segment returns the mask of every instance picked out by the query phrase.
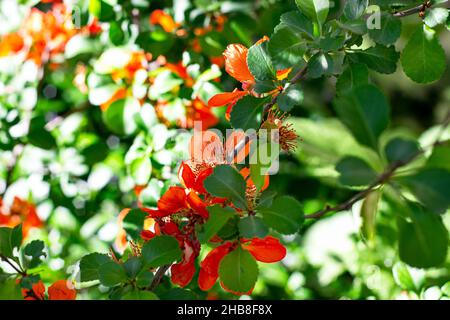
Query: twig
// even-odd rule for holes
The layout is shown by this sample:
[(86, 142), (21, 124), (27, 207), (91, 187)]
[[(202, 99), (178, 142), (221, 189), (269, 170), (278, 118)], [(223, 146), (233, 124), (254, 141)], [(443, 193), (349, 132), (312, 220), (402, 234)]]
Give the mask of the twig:
[(19, 274), (23, 276), (26, 276), (26, 273), (15, 266), (7, 257), (2, 254), (0, 255), (0, 259), (4, 261), (8, 264)]
[[(245, 146), (249, 141), (255, 138), (254, 134), (250, 136), (247, 136), (246, 134), (245, 138), (238, 143), (231, 154), (227, 156), (227, 161), (230, 162), (234, 159)], [(305, 75), (307, 71), (307, 65), (306, 65), (300, 69), (292, 78), (289, 82), (289, 85), (292, 85), (296, 83), (302, 79)], [(273, 96), (272, 100), (264, 107), (263, 113), (264, 113), (271, 109), (277, 102), (278, 96), (283, 93), (279, 93), (279, 94)]]
[(436, 7), (442, 7), (440, 6), (446, 7), (450, 5), (450, 1), (448, 1), (434, 5), (431, 4), (431, 1), (425, 1), (424, 3), (415, 7), (393, 13), (393, 16), (396, 17), (401, 18), (412, 15), (417, 13), (424, 12), (429, 8)]
[[(322, 217), (328, 213), (333, 212), (338, 212), (344, 210), (348, 210), (358, 201), (363, 199), (370, 193), (374, 190), (381, 185), (385, 183), (395, 174), (396, 170), (408, 164), (421, 155), (429, 148), (433, 148), (446, 143), (450, 140), (440, 141), (440, 135), (438, 135), (436, 141), (427, 148), (423, 148), (418, 151), (406, 160), (401, 161), (397, 161), (393, 163), (371, 184), (365, 189), (359, 192), (352, 197), (346, 201), (342, 203), (332, 207), (328, 206), (321, 210), (311, 214), (305, 215), (305, 219), (317, 219)], [(450, 124), (450, 112), (446, 118), (442, 125), (443, 130), (440, 132), (444, 132), (445, 128)]]
[(171, 266), (171, 264), (167, 264), (169, 265), (164, 265), (160, 267), (159, 268), (156, 272), (154, 277), (149, 287), (148, 288), (149, 291), (153, 291), (160, 283), (163, 277), (166, 272)]

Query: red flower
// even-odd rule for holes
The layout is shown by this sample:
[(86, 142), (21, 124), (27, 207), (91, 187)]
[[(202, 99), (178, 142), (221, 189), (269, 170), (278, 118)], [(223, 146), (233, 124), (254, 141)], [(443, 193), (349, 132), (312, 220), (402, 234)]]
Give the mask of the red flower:
[(210, 290), (217, 280), (219, 276), (218, 272), (220, 261), (231, 251), (232, 245), (231, 241), (217, 247), (210, 251), (200, 265), (200, 271), (198, 280), (199, 288), (204, 291)]
[[(263, 239), (258, 238), (246, 239), (242, 239), (240, 245), (246, 250), (258, 261), (268, 263), (277, 262), (283, 259), (286, 254), (286, 249), (275, 237), (268, 236)], [(229, 253), (233, 251), (235, 244), (228, 242), (210, 251), (206, 258), (201, 262), (200, 267), (201, 267), (198, 281), (200, 289), (204, 291), (210, 290), (217, 280), (219, 276), (218, 271), (221, 260)], [(253, 289), (248, 292), (244, 293), (235, 292), (227, 288), (226, 288), (221, 281), (221, 285), (225, 290), (238, 295), (251, 293)]]
[(184, 188), (177, 186), (171, 186), (166, 192), (160, 199), (157, 204), (158, 209), (155, 210), (151, 209), (142, 209), (149, 213), (151, 217), (156, 218), (160, 218), (184, 211), (192, 210), (194, 213), (206, 218), (208, 217), (208, 211), (206, 210), (206, 206), (200, 198), (192, 191), (186, 195), (186, 191)]
[(181, 262), (176, 264), (172, 265), (171, 270), (171, 278), (172, 282), (182, 287), (184, 287), (190, 283), (192, 279), (195, 274), (196, 269), (195, 268), (195, 258), (199, 255), (194, 248), (188, 241), (184, 241), (183, 258)]
[(67, 280), (58, 280), (49, 287), (48, 290), (49, 300), (75, 300), (76, 296), (77, 293), (75, 289), (69, 288)]
[(262, 239), (258, 238), (246, 239), (241, 240), (241, 244), (243, 249), (249, 251), (256, 260), (261, 262), (270, 263), (277, 262), (283, 259), (286, 255), (286, 248), (281, 244), (279, 240), (271, 236), (267, 236), (266, 238)]
[(159, 25), (167, 32), (172, 32), (178, 28), (179, 24), (175, 23), (175, 22), (171, 16), (163, 11), (164, 10), (157, 10), (153, 11), (151, 15), (150, 14), (149, 22), (154, 25)]
[(38, 281), (37, 283), (33, 284), (31, 290), (26, 289), (22, 289), (22, 295), (24, 298), (24, 300), (44, 300), (45, 298), (45, 287), (42, 281)]
[(43, 226), (42, 222), (37, 214), (35, 206), (31, 203), (21, 199), (15, 196), (13, 202), (9, 209), (9, 214), (2, 212), (1, 202), (0, 205), (0, 225), (4, 225), (12, 228), (22, 223), (22, 227), (23, 237), (27, 236), (30, 229), (33, 228), (39, 228)]

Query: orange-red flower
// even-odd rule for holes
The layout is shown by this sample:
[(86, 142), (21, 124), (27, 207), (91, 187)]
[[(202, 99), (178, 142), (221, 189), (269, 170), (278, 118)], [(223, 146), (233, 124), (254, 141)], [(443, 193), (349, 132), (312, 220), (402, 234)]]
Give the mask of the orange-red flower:
[[(66, 280), (59, 280), (54, 283), (48, 288), (48, 300), (75, 300), (77, 293), (75, 289), (69, 287), (69, 282)], [(25, 300), (45, 300), (45, 287), (42, 281), (40, 279), (37, 283), (33, 284), (31, 289), (22, 289), (22, 295)]]
[(27, 289), (22, 289), (22, 295), (24, 298), (24, 300), (44, 300), (45, 298), (45, 287), (42, 281), (38, 281), (38, 282), (33, 284), (31, 290)]
[(20, 51), (24, 48), (24, 41), (22, 37), (19, 33), (15, 32), (13, 33), (7, 34), (2, 37), (0, 43), (0, 57), (6, 56), (12, 54), (14, 54)]
[(149, 19), (149, 22), (154, 25), (159, 25), (167, 32), (172, 32), (176, 30), (179, 26), (179, 24), (175, 22), (171, 16), (162, 10), (159, 10), (159, 9), (152, 12)]
[[(227, 106), (226, 117), (229, 121), (230, 117), (231, 111), (236, 102), (244, 96), (251, 94), (255, 96), (257, 95), (253, 90), (255, 83), (255, 78), (251, 73), (247, 63), (248, 48), (241, 44), (232, 44), (228, 46), (223, 54), (225, 59), (225, 69), (228, 74), (237, 80), (242, 83), (242, 91), (237, 89), (231, 92), (226, 92), (214, 95), (208, 102), (209, 106), (214, 107)], [(286, 69), (277, 71), (277, 79), (282, 80), (286, 78), (292, 69)], [(270, 39), (265, 36), (255, 44), (258, 45)], [(277, 94), (279, 90), (275, 90), (270, 94)]]
[(149, 213), (151, 218), (160, 218), (168, 216), (177, 213), (184, 213), (186, 214), (191, 213), (196, 214), (202, 217), (207, 218), (208, 214), (205, 203), (201, 199), (194, 191), (187, 192), (184, 188), (176, 186), (171, 186), (166, 192), (160, 199), (157, 204), (157, 209), (143, 209)]
[(172, 265), (171, 270), (171, 279), (173, 283), (178, 285), (184, 287), (189, 284), (195, 274), (196, 270), (195, 265), (195, 259), (198, 255), (199, 250), (195, 250), (194, 246), (192, 245), (190, 241), (184, 241), (183, 244), (184, 245), (183, 252), (183, 258), (181, 262), (176, 264)]
[(48, 290), (49, 300), (74, 300), (76, 299), (76, 295), (77, 293), (75, 289), (69, 287), (68, 285), (68, 281), (66, 280), (58, 280), (49, 287)]
[(6, 214), (4, 207), (3, 209), (0, 202), (0, 224), (11, 228), (16, 226), (22, 223), (22, 228), (23, 236), (26, 237), (28, 233), (31, 228), (38, 228), (42, 227), (43, 223), (42, 222), (37, 214), (36, 209), (34, 205), (28, 202), (17, 197), (15, 197), (12, 204), (9, 208), (9, 214)]
[[(263, 239), (258, 238), (246, 239), (241, 239), (240, 244), (228, 242), (215, 248), (209, 252), (205, 259), (201, 262), (198, 283), (201, 290), (206, 291), (210, 290), (217, 280), (219, 276), (218, 272), (220, 263), (224, 257), (235, 249), (237, 245), (241, 245), (242, 249), (246, 250), (258, 261), (268, 263), (278, 262), (284, 258), (286, 254), (286, 249), (275, 237), (268, 236)], [(244, 293), (235, 292), (229, 289), (221, 282), (221, 286), (226, 290), (234, 294), (240, 295)]]

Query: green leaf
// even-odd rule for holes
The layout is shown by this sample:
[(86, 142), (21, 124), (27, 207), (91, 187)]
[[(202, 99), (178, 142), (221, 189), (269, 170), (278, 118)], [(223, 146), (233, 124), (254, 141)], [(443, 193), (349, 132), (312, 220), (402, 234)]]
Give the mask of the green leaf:
[(246, 293), (254, 287), (258, 276), (258, 267), (256, 262), (252, 255), (247, 251), (238, 246), (236, 249), (224, 257), (220, 263), (219, 268), (219, 275), (221, 281), (225, 287), (237, 293)]
[(252, 238), (256, 237), (259, 238), (263, 238), (267, 235), (269, 231), (267, 226), (266, 226), (261, 218), (253, 216), (249, 216), (239, 220), (238, 226), (239, 230), (240, 236), (246, 238)]
[(249, 69), (251, 73), (257, 81), (260, 81), (276, 79), (276, 73), (270, 56), (268, 52), (268, 45), (267, 41), (262, 43), (253, 45), (248, 51), (247, 58), (247, 64)]
[(410, 220), (406, 220), (402, 218), (398, 218), (398, 223), (399, 237), (398, 242), (400, 259), (412, 267), (423, 268), (437, 267), (443, 264), (446, 260), (448, 247), (448, 231), (445, 227), (440, 216), (424, 212), (422, 208), (418, 205), (410, 204), (410, 208), (409, 212)]
[(0, 230), (0, 254), (1, 254), (7, 257), (12, 257), (13, 255), (13, 250), (11, 240), (12, 232), (12, 228), (5, 227), (1, 227)]
[(257, 147), (255, 141), (255, 149), (252, 153), (250, 157), (250, 176), (258, 191), (262, 189), (266, 181), (267, 175), (270, 174), (270, 170), (279, 158), (280, 150), (281, 148), (279, 144), (269, 139), (276, 139), (271, 137), (270, 136), (271, 132), (259, 130), (259, 139)]
[(147, 267), (156, 267), (172, 263), (180, 259), (182, 254), (178, 241), (174, 237), (168, 236), (158, 236), (145, 243), (142, 249), (142, 253), (145, 263)]
[(304, 220), (304, 216), (303, 209), (300, 203), (295, 199), (289, 196), (282, 196), (275, 199), (272, 204), (268, 207), (258, 207), (258, 212), (262, 214), (265, 224), (276, 231), (285, 234), (293, 234), (298, 232)]
[(27, 267), (29, 268), (33, 268), (39, 265), (42, 261), (41, 262), (41, 257), (45, 257), (46, 255), (44, 251), (45, 247), (45, 245), (43, 241), (39, 240), (33, 240), (33, 241), (26, 245), (24, 248), (23, 253), (27, 256), (32, 258), (27, 261)]
[(280, 19), (281, 21), (281, 26), (285, 26), (296, 33), (301, 36), (305, 34), (312, 38), (314, 37), (314, 27), (312, 22), (305, 15), (298, 11), (288, 12), (283, 14)]
[(304, 40), (297, 34), (288, 27), (284, 27), (277, 29), (270, 39), (268, 50), (273, 60), (273, 63), (277, 69), (282, 69), (289, 68), (297, 64), (303, 60), (303, 56), (306, 51), (306, 46)]
[(296, 3), (302, 13), (303, 13), (315, 22), (318, 23), (319, 27), (325, 22), (328, 15), (329, 10), (330, 6), (329, 0), (296, 0)]
[(218, 197), (231, 199), (232, 203), (239, 208), (244, 209), (247, 207), (247, 203), (245, 194), (246, 190), (246, 183), (244, 179), (240, 174), (240, 173), (230, 166), (226, 165), (220, 165), (215, 167), (213, 173), (205, 179), (204, 184), (205, 189), (212, 195)]
[(341, 184), (351, 186), (361, 186), (368, 185), (376, 179), (377, 175), (375, 171), (364, 161), (359, 158), (355, 157), (346, 157), (337, 164), (336, 169), (340, 174), (339, 180)]
[(140, 287), (148, 287), (151, 283), (153, 281), (154, 275), (151, 271), (143, 269), (137, 276), (136, 281), (136, 285)]
[(128, 292), (122, 296), (122, 300), (159, 300), (158, 296), (154, 293), (149, 291), (135, 289), (133, 290)]
[(121, 26), (120, 22), (112, 21), (111, 21), (109, 25), (109, 38), (111, 42), (111, 43), (117, 46), (121, 45), (124, 41), (125, 37), (125, 34), (121, 27)]
[(230, 121), (233, 127), (233, 128), (246, 130), (251, 129), (257, 129), (260, 127), (261, 117), (263, 106), (268, 100), (266, 99), (260, 99), (250, 96), (246, 96), (236, 102), (232, 109), (230, 116)]
[(440, 168), (445, 169), (450, 171), (450, 143), (445, 144), (441, 145), (435, 147), (432, 152), (431, 156), (429, 157), (427, 161), (426, 166), (430, 168)]
[(0, 283), (0, 300), (23, 300), (23, 297), (21, 293), (21, 287), (17, 285), (16, 279), (9, 279)]
[(203, 52), (204, 53), (209, 56), (220, 56), (224, 50), (226, 46), (226, 38), (225, 40), (221, 33), (214, 31), (208, 33), (202, 37), (199, 38), (199, 42)]
[(433, 28), (441, 24), (442, 24), (446, 23), (447, 19), (449, 16), (449, 10), (445, 8), (432, 8), (428, 10), (427, 10), (425, 14), (424, 22), (428, 27)]
[(366, 50), (355, 51), (355, 52), (349, 55), (352, 61), (366, 64), (369, 68), (374, 70), (380, 73), (386, 74), (390, 74), (396, 71), (399, 54), (393, 46), (386, 47), (379, 44), (374, 47), (369, 48)]
[(143, 211), (139, 209), (131, 209), (125, 217), (123, 221), (123, 227), (128, 235), (130, 235), (132, 239), (140, 239), (140, 233), (143, 229), (145, 220), (148, 216), (148, 214)]
[(420, 283), (417, 283), (416, 279), (411, 275), (410, 269), (406, 264), (399, 262), (394, 265), (393, 270), (392, 270), (395, 282), (401, 287), (406, 290), (416, 292), (420, 289)]
[(410, 39), (403, 51), (401, 59), (403, 70), (410, 79), (416, 82), (426, 84), (438, 80), (441, 78), (446, 68), (446, 57), (445, 52), (439, 42), (433, 30), (426, 29), (425, 27), (420, 27), (410, 38)]
[(190, 290), (179, 288), (173, 288), (169, 290), (160, 295), (161, 300), (196, 300), (197, 298), (196, 294)]
[(179, 86), (183, 83), (183, 80), (170, 70), (164, 70), (156, 76), (153, 83), (150, 88), (149, 93), (149, 98), (153, 100), (157, 100), (160, 96), (170, 91)]
[(367, 66), (363, 64), (353, 63), (349, 65), (338, 79), (336, 85), (336, 90), (338, 94), (345, 94), (351, 92), (355, 88), (361, 86), (367, 85), (369, 83), (368, 79), (369, 73)]
[(299, 84), (291, 84), (286, 88), (282, 94), (280, 94), (277, 100), (278, 107), (283, 111), (285, 112), (289, 112), (294, 107), (299, 105), (303, 102), (304, 94), (303, 96), (303, 91), (300, 86)]
[(98, 271), (101, 265), (112, 261), (106, 254), (94, 253), (84, 256), (80, 261), (80, 281), (83, 282), (97, 280), (99, 279), (99, 275)]
[(346, 1), (345, 3), (344, 10), (344, 14), (346, 18), (350, 20), (354, 20), (360, 18), (364, 13), (367, 8), (368, 4), (368, 0), (353, 0), (351, 1)]
[(216, 206), (208, 207), (209, 217), (208, 221), (203, 225), (203, 230), (198, 237), (201, 243), (206, 243), (215, 235), (219, 232), (222, 227), (226, 224), (229, 219), (235, 215), (235, 211), (230, 208), (223, 208), (219, 205), (214, 205)]
[(387, 160), (391, 163), (398, 162), (398, 161), (402, 162), (406, 162), (416, 155), (419, 150), (419, 147), (416, 141), (411, 140), (407, 140), (400, 138), (395, 138), (388, 142), (385, 148), (385, 152)]
[(349, 93), (341, 96), (336, 99), (334, 105), (340, 119), (350, 130), (358, 142), (378, 151), (378, 139), (380, 135), (387, 127), (389, 120), (389, 108), (388, 103), (384, 95), (375, 87), (371, 85), (367, 85), (356, 88)]
[(311, 57), (311, 58), (308, 62), (308, 66), (307, 73), (309, 77), (314, 78), (318, 78), (324, 75), (329, 75), (333, 73), (333, 60), (329, 54), (325, 53), (320, 53), (320, 52)]
[(372, 244), (375, 238), (376, 226), (376, 217), (378, 210), (378, 204), (382, 194), (381, 190), (376, 190), (369, 193), (364, 200), (361, 209), (360, 215), (362, 220), (361, 229), (361, 234), (364, 240), (371, 244)]
[(134, 279), (139, 273), (142, 269), (143, 265), (141, 259), (138, 257), (131, 257), (123, 264), (124, 270), (125, 268), (126, 273), (129, 278)]
[(381, 15), (381, 24), (380, 28), (369, 29), (368, 32), (370, 37), (377, 43), (384, 45), (390, 45), (395, 43), (401, 34), (401, 30), (402, 26), (400, 18), (393, 17), (391, 13), (386, 13)]
[(413, 175), (404, 177), (398, 179), (405, 185), (406, 185), (417, 198), (427, 208), (436, 213), (443, 214), (447, 210), (450, 205), (450, 171), (448, 170), (436, 168), (426, 168)]
[(117, 263), (113, 261), (111, 261), (103, 264), (99, 267), (98, 271), (100, 283), (105, 286), (109, 287), (113, 287), (127, 280), (127, 275), (123, 265)]

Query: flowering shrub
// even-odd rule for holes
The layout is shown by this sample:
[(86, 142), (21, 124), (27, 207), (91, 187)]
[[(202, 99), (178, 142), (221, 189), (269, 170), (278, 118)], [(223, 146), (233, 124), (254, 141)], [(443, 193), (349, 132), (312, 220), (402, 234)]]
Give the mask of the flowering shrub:
[[(112, 0), (7, 2), (9, 10), (0, 5), (0, 14), (15, 11), (0, 30), (0, 142), (2, 146), (0, 197), (0, 298), (29, 300), (118, 299), (205, 299), (234, 298), (245, 295), (255, 298), (391, 298), (400, 296), (410, 298), (449, 297), (448, 210), (450, 199), (448, 76), (444, 46), (448, 48), (449, 1), (339, 1), (317, 0), (273, 1), (120, 1)], [(419, 111), (420, 97), (428, 95), (425, 110)]]

